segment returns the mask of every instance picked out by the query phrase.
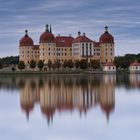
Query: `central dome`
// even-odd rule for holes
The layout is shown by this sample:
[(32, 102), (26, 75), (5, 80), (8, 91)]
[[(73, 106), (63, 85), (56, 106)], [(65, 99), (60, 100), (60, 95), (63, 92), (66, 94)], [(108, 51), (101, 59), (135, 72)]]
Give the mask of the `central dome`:
[(99, 41), (101, 42), (99, 43), (114, 43), (114, 38), (108, 31), (108, 27), (106, 25), (105, 29), (105, 33), (103, 33), (100, 37)]
[(45, 32), (41, 34), (40, 39), (40, 43), (54, 43), (55, 41), (55, 36), (52, 34), (51, 29), (51, 25), (50, 28), (50, 32), (48, 28), (50, 27), (47, 25), (46, 26), (46, 31)]
[(31, 39), (28, 35), (28, 30), (25, 30), (25, 35), (20, 41), (20, 46), (33, 46), (33, 42), (32, 37)]

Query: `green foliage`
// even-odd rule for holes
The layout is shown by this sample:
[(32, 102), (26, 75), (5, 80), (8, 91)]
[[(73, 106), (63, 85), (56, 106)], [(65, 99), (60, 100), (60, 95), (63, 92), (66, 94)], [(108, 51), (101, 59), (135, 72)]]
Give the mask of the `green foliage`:
[(80, 62), (81, 61), (77, 60), (75, 62), (75, 67), (78, 68), (80, 67)]
[(83, 59), (80, 61), (80, 68), (82, 69), (86, 69), (88, 66), (88, 64), (87, 60)]
[(36, 67), (36, 62), (33, 60), (31, 60), (30, 63), (30, 68), (33, 69)]
[(9, 56), (11, 57), (6, 57), (0, 58), (1, 63), (4, 65), (18, 64), (19, 62), (19, 56)]
[(136, 60), (140, 62), (140, 54), (127, 54), (124, 56), (119, 56), (115, 57), (114, 61), (114, 65), (115, 64), (117, 68), (128, 69), (129, 65), (135, 61)]
[(48, 63), (48, 65), (49, 71), (52, 67), (52, 62), (49, 58)]
[(25, 65), (24, 61), (19, 61), (18, 66), (18, 70), (19, 68), (22, 72), (23, 69), (25, 69)]
[(38, 67), (42, 72), (42, 70), (44, 66), (44, 62), (41, 60), (40, 59), (38, 63)]
[(100, 61), (98, 60), (91, 60), (90, 62), (90, 66), (94, 69), (99, 69), (100, 67)]

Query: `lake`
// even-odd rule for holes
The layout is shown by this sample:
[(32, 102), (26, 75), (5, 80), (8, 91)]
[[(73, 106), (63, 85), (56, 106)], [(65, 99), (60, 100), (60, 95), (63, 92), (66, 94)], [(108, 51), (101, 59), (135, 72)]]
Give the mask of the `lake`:
[(139, 140), (140, 134), (140, 74), (125, 74), (116, 75), (110, 74), (100, 75), (57, 75), (35, 76), (0, 76), (0, 140), (10, 140), (8, 139), (16, 140), (41, 140), (45, 139), (50, 140), (106, 140), (116, 140), (120, 139), (125, 140)]

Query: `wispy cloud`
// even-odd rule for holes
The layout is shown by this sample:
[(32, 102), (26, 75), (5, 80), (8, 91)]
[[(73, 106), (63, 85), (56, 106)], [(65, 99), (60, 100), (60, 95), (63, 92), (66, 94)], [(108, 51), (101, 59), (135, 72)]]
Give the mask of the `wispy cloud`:
[[(135, 47), (139, 45), (138, 42), (130, 45), (128, 42), (132, 39), (136, 40), (140, 40), (140, 34), (139, 30), (140, 24), (140, 16), (139, 18), (140, 13), (139, 8), (140, 10), (140, 1), (136, 0), (131, 1), (129, 0), (116, 0), (118, 1), (110, 0), (103, 1), (99, 0), (76, 0), (78, 1), (72, 0), (71, 1), (65, 0), (42, 0), (38, 1), (30, 0), (31, 1), (25, 0), (17, 0), (11, 1), (5, 0), (1, 0), (0, 11), (0, 18), (1, 16), (0, 23), (0, 48), (7, 50), (13, 46), (13, 50), (16, 52), (12, 54), (17, 56), (19, 39), (24, 35), (24, 30), (29, 29), (30, 36), (33, 38), (35, 43), (38, 43), (40, 34), (44, 31), (45, 23), (52, 24), (54, 34), (57, 35), (58, 33), (66, 35), (71, 34), (75, 37), (78, 31), (85, 32), (90, 38), (98, 41), (99, 37), (104, 31), (104, 26), (107, 25), (110, 27), (109, 30), (114, 35), (116, 44), (116, 55), (121, 54), (125, 54), (129, 50), (131, 53), (140, 51), (140, 48)], [(0, 53), (1, 56), (6, 55), (2, 50)], [(5, 46), (9, 48), (3, 48), (3, 42), (5, 42)], [(7, 51), (7, 55), (11, 55), (11, 51)], [(125, 48), (122, 50), (117, 48), (121, 48)], [(122, 39), (126, 41), (121, 42)]]

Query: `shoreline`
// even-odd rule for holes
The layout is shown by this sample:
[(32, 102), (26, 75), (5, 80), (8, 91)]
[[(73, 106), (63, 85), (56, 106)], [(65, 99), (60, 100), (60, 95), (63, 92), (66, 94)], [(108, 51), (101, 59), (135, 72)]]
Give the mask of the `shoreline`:
[(103, 75), (102, 74), (106, 75), (104, 74), (114, 74), (112, 75), (119, 74), (140, 74), (140, 72), (134, 72), (132, 73), (128, 71), (123, 71), (109, 72), (97, 71), (99, 70), (95, 71), (82, 70), (72, 71), (65, 71), (59, 70), (61, 71), (0, 71), (0, 76), (4, 76), (15, 75), (56, 75), (54, 74), (61, 75), (90, 75), (94, 74), (93, 75), (99, 74)]

